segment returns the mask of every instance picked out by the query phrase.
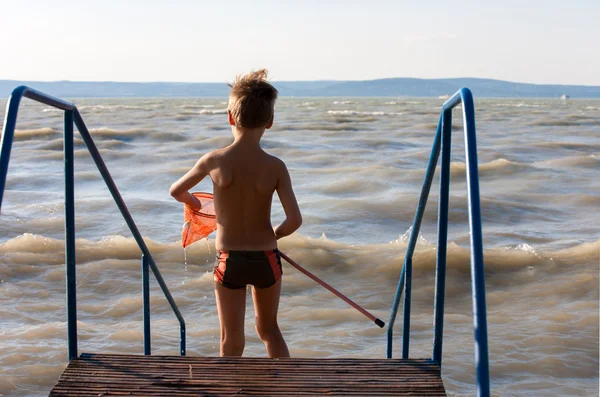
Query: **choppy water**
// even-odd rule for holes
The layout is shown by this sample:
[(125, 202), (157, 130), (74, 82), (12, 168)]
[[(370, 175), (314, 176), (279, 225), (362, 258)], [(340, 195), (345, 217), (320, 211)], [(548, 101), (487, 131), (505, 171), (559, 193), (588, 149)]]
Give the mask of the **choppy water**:
[[(495, 395), (598, 395), (600, 223), (600, 100), (476, 100), (487, 291), (492, 389)], [(264, 136), (264, 148), (287, 161), (305, 221), (299, 233), (281, 241), (280, 249), (387, 322), (442, 101), (435, 99), (282, 98), (278, 103), (275, 127)], [(233, 140), (225, 119), (226, 99), (137, 99), (75, 100), (187, 322), (189, 355), (218, 355), (218, 326), (210, 273), (214, 259), (214, 240), (198, 242), (187, 249), (187, 262), (180, 244), (182, 207), (168, 196), (168, 187), (206, 151), (227, 145)], [(62, 149), (62, 113), (24, 100), (20, 114), (0, 223), (0, 396), (46, 395), (66, 364)], [(80, 139), (76, 139), (77, 263), (80, 352), (142, 352), (140, 254)], [(281, 325), (293, 356), (316, 357), (385, 357), (385, 332), (291, 267), (285, 265)], [(460, 111), (456, 111), (453, 156), (443, 371), (445, 387), (454, 395), (475, 394), (464, 154)], [(414, 260), (412, 338), (411, 357), (427, 357), (431, 354), (438, 182), (435, 182)], [(172, 354), (178, 353), (178, 325), (156, 284), (152, 285), (153, 353)], [(253, 313), (250, 305), (247, 312), (247, 356), (264, 356), (264, 348), (253, 331)], [(395, 356), (400, 354), (401, 319), (397, 325)], [(274, 222), (283, 219), (280, 205), (274, 205)], [(210, 190), (210, 183), (202, 182), (198, 190)]]

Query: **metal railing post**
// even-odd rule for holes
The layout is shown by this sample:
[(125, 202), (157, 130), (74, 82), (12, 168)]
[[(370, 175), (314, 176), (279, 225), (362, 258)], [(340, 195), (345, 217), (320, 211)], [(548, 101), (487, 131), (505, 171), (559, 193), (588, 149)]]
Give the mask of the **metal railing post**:
[(392, 358), (393, 338), (393, 330), (405, 282), (405, 273), (408, 261), (412, 261), (412, 256), (414, 252), (420, 229), (422, 219), (427, 202), (440, 151), (441, 131), (441, 123), (438, 123), (430, 157), (423, 184), (416, 213), (414, 219), (402, 269), (390, 315), (390, 319), (388, 323), (387, 336), (387, 343), (386, 358)]
[(75, 215), (74, 192), (74, 149), (73, 126), (73, 111), (68, 110), (64, 112), (64, 160), (65, 182), (65, 249), (66, 271), (67, 326), (68, 332), (68, 354), (69, 360), (77, 358), (78, 354), (77, 341), (76, 277), (75, 244)]
[(447, 248), (448, 217), (449, 213), (449, 198), (451, 155), (451, 136), (452, 110), (444, 110), (442, 114), (441, 162), (440, 167), (440, 191), (438, 207), (438, 236), (436, 266), (436, 276), (434, 310), (434, 330), (432, 360), (441, 366), (443, 334), (443, 325), (445, 294), (446, 264)]
[(143, 323), (144, 345), (144, 355), (151, 355), (151, 339), (150, 316), (150, 300), (149, 277), (149, 263), (147, 255), (142, 255), (142, 269), (143, 303)]
[(475, 343), (475, 362), (477, 377), (477, 397), (488, 397), (490, 392), (488, 342), (485, 284), (485, 276), (483, 254), (483, 243), (478, 168), (474, 106), (473, 98), (470, 90), (464, 88), (460, 91), (463, 104), (463, 110), (466, 160), (467, 166), (467, 182), (469, 213), (470, 239), (471, 250), (470, 255), (471, 261), (472, 295), (474, 331)]
[(186, 327), (184, 322), (180, 327), (180, 355), (182, 356), (186, 356)]
[(0, 145), (1, 146), (0, 153), (0, 209), (1, 209), (7, 174), (10, 157), (16, 124), (19, 107), (20, 102), (26, 87), (22, 86), (15, 89), (12, 93), (7, 103), (3, 130)]
[(402, 344), (401, 359), (409, 359), (410, 335), (410, 323), (411, 301), (412, 267), (412, 256), (406, 260), (405, 265), (405, 279), (404, 290), (403, 313), (403, 321)]

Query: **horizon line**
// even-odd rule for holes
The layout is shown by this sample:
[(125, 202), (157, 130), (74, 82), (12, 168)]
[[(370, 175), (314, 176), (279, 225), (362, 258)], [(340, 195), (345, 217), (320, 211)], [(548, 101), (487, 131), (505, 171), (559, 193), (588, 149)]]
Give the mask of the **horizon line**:
[[(521, 84), (541, 86), (568, 86), (591, 87), (596, 87), (600, 88), (600, 85), (596, 85), (555, 83), (533, 83), (505, 80), (496, 78), (476, 77), (453, 77), (431, 78), (407, 77), (384, 77), (373, 79), (346, 79), (342, 80), (330, 79), (298, 80), (269, 80), (275, 83), (299, 83), (322, 82), (342, 83), (347, 82), (369, 82), (387, 80), (426, 80), (430, 81), (435, 80), (463, 80), (467, 79), (476, 80), (485, 80), (503, 82), (514, 84)], [(46, 80), (24, 79), (15, 79), (9, 78), (7, 79), (0, 79), (0, 81), (25, 82), (46, 83), (105, 83), (128, 84), (228, 84), (227, 81), (220, 82), (216, 81), (162, 81), (158, 80), (152, 81), (129, 81), (107, 80)]]

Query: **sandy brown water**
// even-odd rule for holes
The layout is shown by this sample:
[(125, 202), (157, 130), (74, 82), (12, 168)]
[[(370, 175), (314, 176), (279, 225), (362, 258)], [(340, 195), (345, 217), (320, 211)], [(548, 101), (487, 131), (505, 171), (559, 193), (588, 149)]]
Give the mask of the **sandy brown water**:
[[(477, 99), (475, 92), (486, 272), (492, 393), (499, 396), (598, 396), (599, 355), (600, 187), (600, 100)], [(298, 233), (281, 241), (280, 250), (387, 322), (400, 271), (442, 100), (409, 98), (282, 98), (277, 105), (276, 125), (263, 138), (263, 148), (287, 161), (305, 222)], [(74, 99), (84, 118), (186, 320), (189, 355), (218, 355), (218, 328), (211, 273), (215, 253), (213, 237), (188, 247), (185, 257), (180, 242), (182, 207), (168, 196), (168, 187), (206, 151), (230, 144), (232, 138), (226, 122), (224, 98), (140, 99)], [(23, 100), (0, 219), (0, 394), (6, 396), (46, 396), (66, 364), (66, 333), (62, 153), (62, 113)], [(79, 352), (142, 352), (140, 253), (81, 141), (77, 136), (75, 144)], [(385, 358), (385, 332), (290, 266), (284, 265), (284, 283), (279, 320), (293, 356)], [(461, 114), (455, 111), (447, 286), (442, 379), (450, 395), (475, 395), (475, 382), (469, 263), (469, 237)], [(435, 180), (414, 259), (411, 357), (431, 357), (438, 184)], [(178, 324), (154, 281), (152, 285), (153, 353), (178, 354)], [(253, 330), (253, 311), (248, 300), (246, 356), (264, 356), (264, 348)], [(401, 319), (396, 326), (394, 356), (400, 356)], [(282, 220), (281, 206), (274, 202), (274, 222)], [(208, 181), (200, 183), (198, 190), (211, 190)]]

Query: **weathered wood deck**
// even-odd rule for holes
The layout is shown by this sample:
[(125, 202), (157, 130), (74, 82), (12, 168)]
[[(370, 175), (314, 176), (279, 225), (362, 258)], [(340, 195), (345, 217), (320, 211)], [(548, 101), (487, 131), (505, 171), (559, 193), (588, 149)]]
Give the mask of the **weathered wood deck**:
[(426, 360), (370, 359), (316, 359), (300, 358), (282, 359), (158, 356), (95, 354), (82, 354), (79, 358), (71, 361), (52, 390), (50, 396), (102, 397), (117, 396), (309, 396), (446, 396), (440, 373), (440, 367)]

